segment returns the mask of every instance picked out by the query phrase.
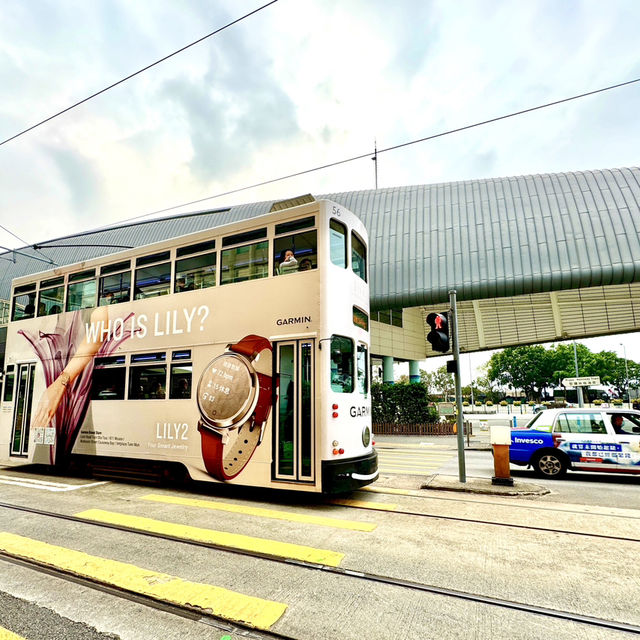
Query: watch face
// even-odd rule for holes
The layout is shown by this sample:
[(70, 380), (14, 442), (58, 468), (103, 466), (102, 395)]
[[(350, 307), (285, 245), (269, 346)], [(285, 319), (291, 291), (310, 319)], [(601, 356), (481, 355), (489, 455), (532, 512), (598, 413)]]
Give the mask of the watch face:
[(200, 378), (197, 389), (198, 406), (204, 423), (214, 428), (233, 427), (238, 425), (253, 412), (257, 400), (258, 378), (252, 367), (243, 356), (235, 354), (225, 354), (214, 359), (206, 368)]

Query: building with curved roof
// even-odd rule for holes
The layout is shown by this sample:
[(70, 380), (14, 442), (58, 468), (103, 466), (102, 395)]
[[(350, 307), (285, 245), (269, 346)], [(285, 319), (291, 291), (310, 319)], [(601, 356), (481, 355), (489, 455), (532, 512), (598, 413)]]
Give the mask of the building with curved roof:
[[(369, 242), (373, 355), (417, 362), (435, 354), (426, 340), (425, 317), (429, 312), (448, 310), (450, 290), (457, 291), (460, 351), (471, 351), (640, 330), (640, 167), (497, 178), (315, 195), (338, 202), (358, 215), (368, 228)], [(214, 227), (268, 212), (273, 200), (118, 225), (54, 239), (0, 254), (4, 268), (0, 272), (0, 299), (9, 301), (11, 279), (58, 265), (69, 264), (116, 251)]]

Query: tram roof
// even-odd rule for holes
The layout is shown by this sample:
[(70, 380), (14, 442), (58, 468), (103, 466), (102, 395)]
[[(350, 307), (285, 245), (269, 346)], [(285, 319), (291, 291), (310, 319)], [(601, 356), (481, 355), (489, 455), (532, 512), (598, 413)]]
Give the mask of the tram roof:
[[(578, 292), (599, 287), (640, 286), (640, 167), (621, 168), (494, 178), (315, 195), (339, 203), (361, 217), (368, 231), (371, 281), (371, 306), (373, 310), (447, 304), (453, 288), (460, 303), (497, 305), (501, 299), (509, 299), (509, 313), (517, 314), (518, 301), (546, 299), (554, 292)], [(48, 269), (43, 254), (60, 266), (115, 252), (121, 246), (140, 246), (267, 213), (275, 201), (265, 201), (118, 225), (38, 243), (39, 251), (26, 247), (0, 254), (6, 268), (0, 273), (0, 298), (8, 299), (12, 278)], [(557, 316), (552, 338), (602, 334), (600, 329), (589, 330), (583, 319), (583, 331), (560, 331)], [(486, 328), (469, 321), (469, 329), (476, 337), (469, 340), (481, 348), (495, 348), (481, 338)], [(634, 328), (610, 326), (610, 332), (640, 330), (640, 309), (632, 306)], [(640, 299), (640, 290), (629, 288), (629, 299)], [(545, 340), (521, 339), (514, 343)]]

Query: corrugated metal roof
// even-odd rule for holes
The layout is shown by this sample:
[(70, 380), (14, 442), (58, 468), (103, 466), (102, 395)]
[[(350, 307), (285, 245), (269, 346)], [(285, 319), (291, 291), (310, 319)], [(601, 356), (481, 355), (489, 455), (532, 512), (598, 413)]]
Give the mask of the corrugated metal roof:
[[(316, 195), (338, 202), (361, 217), (369, 232), (372, 309), (397, 308), (444, 303), (450, 289), (456, 289), (459, 302), (504, 297), (640, 281), (640, 168), (615, 169), (499, 178)], [(101, 244), (137, 246), (267, 213), (274, 200), (132, 224), (60, 238), (42, 245)], [(8, 298), (12, 278), (47, 269), (47, 264), (26, 257), (5, 253), (0, 255), (0, 298)], [(39, 257), (45, 255), (61, 265), (115, 252), (113, 248), (67, 246), (62, 248), (20, 249), (22, 253)]]

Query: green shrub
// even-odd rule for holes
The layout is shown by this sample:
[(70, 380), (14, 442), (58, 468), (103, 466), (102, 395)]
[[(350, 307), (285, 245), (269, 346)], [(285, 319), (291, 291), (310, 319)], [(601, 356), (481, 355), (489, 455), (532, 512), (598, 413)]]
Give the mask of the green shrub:
[(371, 388), (372, 394), (372, 422), (423, 423), (438, 422), (439, 414), (437, 408), (430, 403), (429, 397), (425, 386), (420, 383), (408, 383), (388, 384), (374, 383)]

